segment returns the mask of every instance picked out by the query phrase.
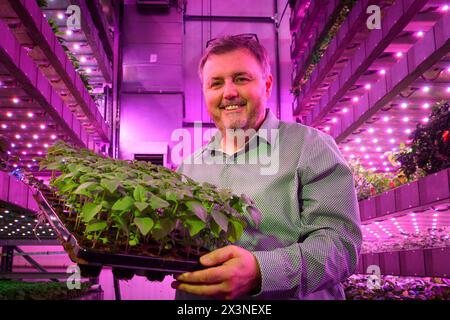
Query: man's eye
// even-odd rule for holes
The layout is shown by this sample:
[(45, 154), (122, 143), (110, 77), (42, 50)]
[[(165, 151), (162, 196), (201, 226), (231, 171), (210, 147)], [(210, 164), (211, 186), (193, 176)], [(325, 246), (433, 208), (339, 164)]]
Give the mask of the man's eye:
[(241, 83), (250, 81), (251, 80), (245, 77), (239, 77), (234, 80), (238, 83)]
[(217, 87), (221, 85), (221, 82), (212, 82), (211, 84), (210, 82), (210, 87)]

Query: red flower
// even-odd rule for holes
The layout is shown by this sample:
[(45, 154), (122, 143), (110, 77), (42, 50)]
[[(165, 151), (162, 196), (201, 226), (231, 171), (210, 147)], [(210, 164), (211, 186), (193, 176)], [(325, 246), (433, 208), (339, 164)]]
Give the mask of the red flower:
[(443, 141), (445, 143), (448, 141), (449, 137), (449, 130), (445, 130), (447, 131), (444, 131), (442, 135)]

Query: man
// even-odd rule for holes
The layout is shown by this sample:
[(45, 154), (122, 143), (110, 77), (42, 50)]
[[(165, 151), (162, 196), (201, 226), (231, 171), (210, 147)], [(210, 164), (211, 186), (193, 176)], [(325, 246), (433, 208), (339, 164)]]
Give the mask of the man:
[[(179, 275), (171, 287), (177, 288), (176, 299), (185, 299), (205, 297), (227, 299), (345, 299), (341, 283), (355, 270), (362, 238), (360, 228), (359, 212), (351, 172), (331, 137), (315, 129), (298, 124), (279, 121), (266, 106), (272, 87), (272, 77), (266, 51), (259, 43), (256, 35), (225, 36), (210, 42), (199, 66), (199, 71), (208, 112), (219, 130), (212, 140), (181, 165), (178, 171), (200, 182), (209, 182), (221, 188), (229, 188), (236, 194), (245, 194), (254, 200), (256, 207), (263, 213), (259, 228), (249, 224), (238, 243), (212, 251), (199, 260), (207, 269)], [(263, 150), (279, 156), (271, 161), (277, 161), (276, 172), (262, 175), (261, 164), (247, 161)], [(230, 132), (246, 131), (255, 132), (242, 139), (230, 138)], [(246, 159), (245, 164), (236, 159)]]

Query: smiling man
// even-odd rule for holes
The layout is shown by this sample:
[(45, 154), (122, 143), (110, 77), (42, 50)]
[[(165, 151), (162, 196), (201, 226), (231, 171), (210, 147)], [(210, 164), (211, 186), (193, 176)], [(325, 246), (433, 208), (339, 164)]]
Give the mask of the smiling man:
[[(267, 107), (267, 101), (271, 93), (273, 79), (271, 74), (267, 54), (255, 35), (244, 34), (209, 40), (206, 51), (199, 64), (199, 71), (208, 112), (219, 130), (209, 143), (189, 157), (179, 168), (180, 172), (200, 182), (209, 182), (221, 188), (231, 189), (235, 193), (248, 195), (262, 213), (261, 222), (258, 227), (249, 221), (242, 237), (236, 244), (215, 250), (201, 257), (200, 262), (207, 268), (203, 270), (180, 275), (172, 285), (177, 290), (176, 299), (214, 298), (229, 299), (345, 299), (341, 283), (355, 270), (361, 244), (361, 233), (358, 206), (351, 172), (331, 137), (315, 129), (298, 124), (279, 121)], [(277, 170), (269, 174), (261, 174), (261, 163), (252, 160), (257, 155), (266, 152), (278, 157), (271, 157), (271, 161), (277, 161)]]

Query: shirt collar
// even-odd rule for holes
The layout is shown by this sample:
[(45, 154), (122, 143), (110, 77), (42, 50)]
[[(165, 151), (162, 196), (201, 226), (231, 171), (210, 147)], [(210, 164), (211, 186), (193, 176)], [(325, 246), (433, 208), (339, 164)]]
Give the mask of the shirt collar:
[[(276, 141), (276, 136), (278, 135), (278, 131), (280, 122), (271, 110), (272, 109), (266, 108), (266, 116), (263, 122), (258, 130), (255, 135), (250, 139), (253, 140), (256, 135), (259, 139), (259, 141), (265, 141), (267, 144), (272, 145), (272, 141)], [(217, 151), (222, 149), (221, 142), (222, 135), (220, 131), (217, 131), (205, 147), (205, 149)]]

